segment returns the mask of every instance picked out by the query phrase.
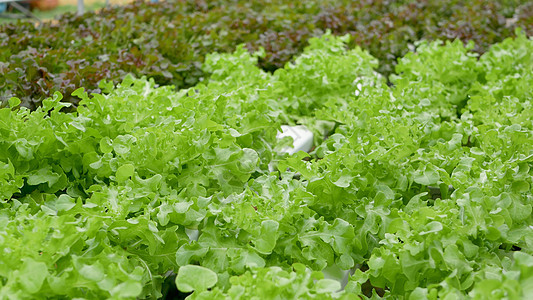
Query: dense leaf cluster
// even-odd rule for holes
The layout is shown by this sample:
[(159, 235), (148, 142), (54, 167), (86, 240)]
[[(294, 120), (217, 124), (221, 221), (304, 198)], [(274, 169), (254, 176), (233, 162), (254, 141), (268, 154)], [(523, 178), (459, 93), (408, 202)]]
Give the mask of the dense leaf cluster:
[[(242, 45), (232, 54), (210, 54), (205, 61), (205, 71), (212, 74), (210, 81), (176, 93), (171, 87), (156, 87), (153, 80), (127, 78), (116, 86), (109, 82), (100, 83), (101, 92), (90, 96), (80, 89), (73, 94), (82, 99), (76, 113), (63, 113), (60, 93), (42, 102), (43, 106), (32, 112), (27, 108), (13, 109), (21, 103), (16, 97), (9, 100), (10, 107), (0, 110), (0, 298), (101, 298), (126, 299), (163, 297), (170, 281), (193, 299), (352, 299), (356, 296), (420, 299), (454, 298), (523, 298), (533, 291), (532, 181), (533, 177), (533, 60), (533, 40), (518, 31), (517, 37), (495, 45), (481, 57), (471, 50), (475, 45), (458, 42), (422, 42), (398, 62), (391, 86), (375, 71), (377, 60), (359, 48), (347, 50), (348, 37), (325, 36), (311, 39), (306, 50), (291, 63), (271, 74), (255, 66), (264, 53), (249, 54)], [(318, 138), (312, 153), (278, 154), (288, 141), (275, 138), (281, 125), (303, 123), (327, 139)], [(323, 275), (351, 270), (345, 283)]]
[(295, 55), (301, 53), (309, 38), (323, 34), (328, 28), (335, 34), (353, 36), (349, 45), (360, 45), (381, 61), (378, 71), (386, 76), (392, 72), (397, 58), (402, 57), (419, 39), (475, 41), (475, 52), (482, 53), (491, 45), (513, 35), (514, 28), (521, 27), (529, 34), (533, 34), (533, 4), (529, 1), (516, 0), (394, 1), (383, 0), (351, 1), (221, 0), (213, 1), (174, 0), (155, 4), (138, 1), (124, 7), (117, 7), (86, 13), (82, 18), (71, 14), (37, 28), (31, 23), (5, 24), (0, 28), (0, 99), (4, 104), (12, 96), (19, 97), (26, 108), (34, 109), (41, 105), (41, 101), (58, 90), (64, 94), (64, 101), (77, 105), (79, 99), (70, 94), (77, 88), (84, 87), (90, 92), (99, 92), (98, 83), (103, 79), (118, 83), (130, 72), (137, 77), (146, 76), (152, 77), (158, 85), (172, 84), (178, 87), (190, 87), (210, 76), (201, 67), (206, 54), (213, 52), (233, 52), (237, 44), (246, 43), (248, 49), (257, 50), (262, 46), (267, 54), (259, 60), (260, 67), (267, 71), (273, 71), (284, 66)]

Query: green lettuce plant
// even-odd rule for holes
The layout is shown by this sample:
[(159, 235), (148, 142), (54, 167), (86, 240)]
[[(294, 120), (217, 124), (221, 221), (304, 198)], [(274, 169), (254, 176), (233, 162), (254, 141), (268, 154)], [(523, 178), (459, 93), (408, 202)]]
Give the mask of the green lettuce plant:
[[(65, 113), (59, 92), (43, 102), (43, 106), (31, 112), (16, 98), (9, 99), (9, 106), (0, 110), (0, 299), (95, 298), (126, 299), (169, 297), (168, 291), (180, 291), (180, 296), (195, 299), (301, 298), (318, 299), (384, 298), (431, 299), (526, 297), (531, 292), (532, 234), (533, 135), (531, 121), (531, 91), (524, 86), (533, 76), (528, 53), (533, 52), (533, 40), (517, 31), (517, 38), (506, 40), (479, 57), (461, 43), (426, 42), (400, 60), (390, 86), (374, 70), (377, 61), (360, 48), (347, 49), (348, 38), (328, 34), (312, 40), (299, 58), (271, 75), (255, 66), (264, 53), (251, 54), (241, 46), (233, 54), (215, 53), (206, 58), (205, 69), (213, 74), (211, 80), (177, 92), (170, 86), (157, 86), (152, 79), (127, 77), (118, 85), (102, 81), (102, 93), (87, 94), (81, 89), (73, 93), (81, 99), (76, 113)], [(276, 140), (282, 124), (305, 124), (316, 133), (315, 147), (311, 152), (278, 153), (291, 139)], [(344, 282), (325, 277), (322, 271), (335, 270), (347, 277)]]

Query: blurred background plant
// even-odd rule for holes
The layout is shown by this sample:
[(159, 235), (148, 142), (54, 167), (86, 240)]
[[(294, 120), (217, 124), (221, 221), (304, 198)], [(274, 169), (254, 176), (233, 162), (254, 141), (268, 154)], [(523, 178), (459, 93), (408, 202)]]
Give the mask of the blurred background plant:
[(350, 48), (359, 45), (381, 61), (377, 70), (386, 77), (393, 72), (396, 60), (415, 48), (415, 42), (422, 39), (431, 40), (437, 39), (471, 41), (475, 43), (474, 52), (483, 53), (492, 45), (514, 35), (515, 28), (521, 27), (530, 37), (533, 33), (533, 2), (516, 0), (393, 1), (385, 0), (348, 1), (226, 0), (207, 1), (197, 0), (175, 0), (156, 3), (137, 1), (124, 5), (117, 5), (112, 1), (109, 7), (101, 8), (102, 2), (87, 2), (90, 8), (83, 16), (77, 16), (71, 3), (63, 2), (55, 9), (45, 13), (52, 17), (59, 10), (65, 13), (39, 27), (29, 20), (0, 25), (0, 73), (0, 102), (4, 103), (12, 96), (20, 97), (23, 106), (33, 109), (40, 106), (42, 100), (59, 90), (65, 94), (64, 100), (73, 104), (75, 109), (78, 99), (70, 95), (78, 87), (85, 87), (88, 92), (99, 92), (98, 83), (103, 79), (117, 83), (127, 74), (152, 77), (160, 85), (173, 85), (178, 88), (189, 87), (210, 77), (201, 70), (205, 54), (212, 52), (231, 52), (242, 42), (251, 50), (265, 49), (267, 55), (259, 60), (259, 66), (266, 71), (273, 71), (283, 66), (304, 49), (309, 38), (320, 35), (328, 30), (337, 35), (351, 34)]

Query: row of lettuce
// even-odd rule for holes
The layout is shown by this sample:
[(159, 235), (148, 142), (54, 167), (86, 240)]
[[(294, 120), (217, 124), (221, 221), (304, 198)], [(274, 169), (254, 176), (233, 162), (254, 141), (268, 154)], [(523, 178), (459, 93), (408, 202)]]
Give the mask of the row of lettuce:
[(37, 28), (31, 21), (0, 25), (0, 86), (0, 101), (5, 105), (10, 97), (15, 96), (21, 99), (23, 106), (34, 109), (42, 105), (41, 101), (59, 90), (64, 96), (63, 101), (78, 105), (79, 98), (70, 94), (80, 86), (91, 92), (100, 92), (98, 84), (103, 78), (118, 84), (129, 72), (138, 77), (147, 76), (153, 78), (158, 85), (174, 85), (178, 87), (191, 87), (210, 76), (202, 67), (205, 55), (212, 52), (233, 52), (238, 44), (246, 43), (248, 49), (255, 51), (262, 47), (267, 51), (259, 60), (259, 66), (266, 71), (273, 71), (282, 67), (296, 55), (302, 52), (309, 38), (323, 35), (328, 29), (338, 35), (351, 34), (350, 46), (359, 45), (381, 61), (377, 71), (386, 76), (392, 73), (397, 59), (403, 56), (419, 39), (475, 41), (475, 52), (483, 53), (493, 44), (513, 35), (515, 28), (522, 27), (528, 35), (533, 34), (533, 2), (524, 0), (455, 0), (392, 1), (378, 0), (366, 1), (310, 0), (306, 1), (218, 0), (214, 1), (192, 0), (171, 0), (155, 3), (140, 1), (121, 7), (107, 8), (98, 12), (89, 12), (80, 17), (72, 14), (62, 15), (58, 21), (48, 22)]
[[(363, 298), (454, 299), (469, 296), (476, 299), (504, 298), (515, 299), (533, 294), (533, 224), (532, 213), (533, 117), (533, 40), (519, 31), (516, 37), (495, 45), (481, 57), (461, 42), (420, 42), (415, 51), (400, 59), (390, 84), (375, 72), (379, 61), (359, 48), (347, 49), (348, 38), (329, 35), (311, 39), (305, 51), (287, 66), (270, 74), (256, 67), (264, 52), (250, 54), (242, 45), (232, 54), (209, 54), (205, 61), (205, 71), (212, 74), (210, 82), (177, 92), (171, 87), (157, 87), (154, 80), (127, 78), (121, 83), (101, 82), (101, 92), (90, 95), (79, 89), (73, 95), (82, 99), (76, 113), (61, 112), (66, 106), (58, 92), (34, 112), (20, 106), (20, 99), (10, 98), (8, 107), (0, 110), (0, 299), (57, 298), (108, 298), (115, 299), (160, 298), (178, 290), (193, 299), (353, 299), (355, 295)], [(278, 154), (291, 140), (275, 138), (282, 124), (303, 124), (315, 132), (315, 149), (310, 153)], [(322, 269), (352, 270), (346, 286), (323, 275)], [(200, 237), (190, 238), (196, 230)]]

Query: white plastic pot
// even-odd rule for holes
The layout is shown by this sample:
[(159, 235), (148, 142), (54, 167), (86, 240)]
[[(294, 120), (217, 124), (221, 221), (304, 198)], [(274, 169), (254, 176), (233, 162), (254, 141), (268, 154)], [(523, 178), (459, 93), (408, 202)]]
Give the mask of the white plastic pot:
[(281, 150), (281, 151), (286, 153), (293, 154), (299, 151), (307, 152), (311, 150), (313, 146), (313, 133), (306, 127), (302, 125), (295, 126), (281, 125), (282, 132), (278, 132), (277, 137), (279, 139), (286, 137), (293, 137), (293, 148), (288, 147)]

